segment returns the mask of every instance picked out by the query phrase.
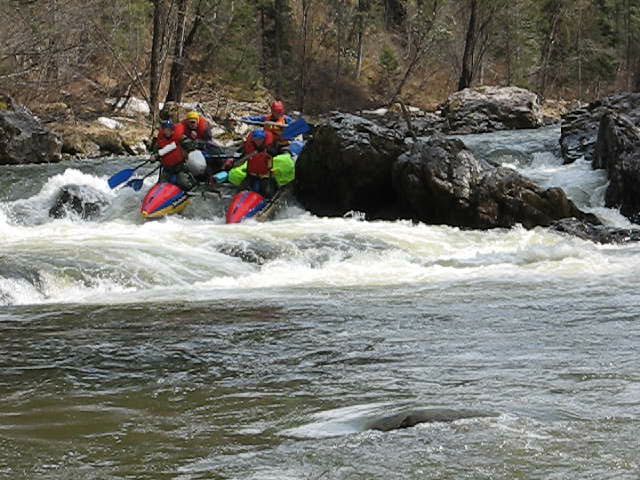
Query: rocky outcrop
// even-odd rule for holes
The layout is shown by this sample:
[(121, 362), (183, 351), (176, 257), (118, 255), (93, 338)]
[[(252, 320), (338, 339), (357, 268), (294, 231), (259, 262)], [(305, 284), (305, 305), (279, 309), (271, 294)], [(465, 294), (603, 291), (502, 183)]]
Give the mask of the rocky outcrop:
[(472, 228), (510, 227), (520, 223), (527, 228), (550, 225), (557, 219), (574, 217), (597, 222), (595, 218), (581, 212), (559, 188), (543, 189), (513, 170), (505, 168), (494, 168), (476, 159), (460, 140), (437, 138), (419, 143), (398, 159), (393, 168), (393, 186), (398, 198), (400, 209), (405, 216), (428, 223), (444, 224)]
[(350, 211), (364, 212), (369, 219), (389, 219), (406, 218), (433, 224), (444, 224), (470, 228), (509, 227), (519, 223), (529, 228), (541, 225), (546, 227), (561, 218), (574, 217), (598, 223), (595, 217), (582, 213), (559, 188), (543, 189), (511, 169), (495, 168), (483, 161), (476, 159), (460, 140), (435, 136), (428, 140), (413, 144), (404, 142), (401, 134), (354, 115), (336, 114), (326, 123), (317, 128), (314, 138), (304, 150), (297, 162), (296, 192), (301, 203), (314, 214), (333, 216), (342, 215)]
[(57, 162), (61, 160), (61, 151), (62, 143), (58, 136), (48, 130), (26, 109), (7, 110), (0, 110), (0, 164), (21, 164)]
[(593, 156), (601, 119), (606, 113), (611, 112), (625, 114), (636, 124), (640, 122), (640, 93), (624, 93), (600, 99), (582, 108), (576, 109), (562, 116), (560, 145), (565, 164), (571, 163), (583, 156), (590, 162)]
[(447, 132), (455, 134), (478, 133), (501, 130), (537, 128), (543, 125), (543, 119), (540, 103), (536, 94), (527, 90), (516, 87), (487, 87), (468, 88), (455, 93), (449, 97), (443, 106), (442, 113), (448, 124)]
[(551, 228), (556, 231), (567, 234), (572, 236), (602, 244), (617, 244), (640, 241), (640, 230), (632, 229), (624, 229), (597, 225), (574, 218), (569, 218), (556, 221)]
[(441, 109), (435, 112), (427, 112), (411, 106), (404, 107), (399, 103), (387, 108), (380, 108), (376, 110), (362, 110), (360, 115), (380, 125), (393, 130), (406, 137), (419, 136), (429, 136), (437, 133), (458, 134), (481, 133), (502, 130), (537, 128), (544, 125), (544, 117), (541, 105), (535, 93), (516, 87), (493, 87), (485, 86), (462, 90), (451, 95), (444, 104)]
[(596, 143), (594, 148), (593, 163), (594, 168), (602, 168), (607, 170), (609, 182), (605, 196), (605, 203), (606, 207), (620, 208), (621, 213), (635, 222), (640, 221), (640, 130), (629, 117), (625, 115), (612, 113), (605, 113), (601, 119)]
[(113, 155), (141, 155), (146, 153), (147, 149), (145, 141), (148, 141), (149, 129), (143, 124), (136, 123), (124, 118), (117, 118), (122, 127), (115, 129), (110, 128), (97, 121), (92, 122), (65, 124), (57, 127), (57, 131), (63, 140), (62, 153), (76, 157), (93, 157)]
[(322, 125), (316, 128), (313, 139), (306, 145), (296, 165), (296, 195), (305, 207), (316, 214), (326, 216), (340, 216), (352, 210), (367, 212), (371, 218), (379, 218), (384, 215), (382, 210), (395, 203), (395, 194), (391, 187), (391, 172), (393, 164), (404, 148), (404, 136), (399, 132), (385, 128), (361, 117), (349, 114), (334, 114)]
[(412, 108), (409, 108), (405, 114), (401, 111), (384, 109), (360, 112), (362, 116), (384, 127), (395, 131), (405, 137), (419, 136), (428, 136), (438, 132), (443, 132), (447, 127), (446, 120), (441, 116), (435, 113), (427, 112)]

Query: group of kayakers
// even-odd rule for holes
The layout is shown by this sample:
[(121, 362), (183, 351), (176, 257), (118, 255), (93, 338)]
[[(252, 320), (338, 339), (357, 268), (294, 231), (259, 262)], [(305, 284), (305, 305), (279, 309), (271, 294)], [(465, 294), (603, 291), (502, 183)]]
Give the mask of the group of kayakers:
[[(176, 123), (169, 119), (162, 121), (155, 143), (155, 152), (157, 160), (161, 163), (160, 181), (173, 183), (186, 190), (191, 190), (198, 182), (206, 179), (213, 188), (215, 182), (212, 175), (221, 170), (229, 170), (246, 162), (246, 179), (242, 186), (270, 198), (278, 188), (272, 173), (274, 157), (286, 150), (288, 142), (281, 138), (282, 131), (293, 121), (285, 112), (285, 107), (282, 101), (274, 101), (271, 105), (270, 114), (266, 115), (246, 117), (242, 120), (262, 127), (251, 132), (240, 147), (234, 158), (225, 158), (221, 148), (214, 143), (209, 122), (196, 111), (190, 111), (182, 122)], [(205, 179), (195, 178), (187, 165), (188, 153), (194, 150), (216, 153), (208, 157)]]

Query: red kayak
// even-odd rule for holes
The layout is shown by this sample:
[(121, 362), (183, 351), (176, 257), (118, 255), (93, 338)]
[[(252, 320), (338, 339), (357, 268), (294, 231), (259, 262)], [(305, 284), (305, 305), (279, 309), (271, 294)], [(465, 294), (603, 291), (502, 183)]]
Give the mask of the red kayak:
[(157, 219), (165, 216), (182, 212), (190, 203), (190, 199), (183, 190), (174, 184), (161, 182), (152, 187), (143, 200), (141, 208), (142, 216), (146, 219)]
[(246, 219), (253, 218), (266, 208), (268, 204), (267, 200), (261, 195), (252, 191), (241, 191), (233, 197), (232, 201), (227, 211), (226, 218), (226, 224), (239, 223)]

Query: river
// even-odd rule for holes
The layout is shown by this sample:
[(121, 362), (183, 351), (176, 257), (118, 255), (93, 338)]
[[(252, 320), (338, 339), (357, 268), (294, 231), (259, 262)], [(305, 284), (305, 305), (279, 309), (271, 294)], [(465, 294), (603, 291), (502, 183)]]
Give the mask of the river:
[[(398, 222), (365, 222), (356, 211), (347, 218), (317, 218), (292, 205), (273, 222), (223, 225), (223, 202), (199, 198), (182, 216), (143, 224), (137, 211), (144, 191), (109, 191), (105, 179), (132, 161), (111, 159), (42, 166), (4, 167), (0, 187), (0, 475), (8, 479), (515, 479), (638, 479), (640, 422), (639, 291), (640, 245), (604, 246), (554, 233), (542, 228), (480, 231)], [(602, 207), (606, 178), (583, 161), (563, 167), (557, 153), (558, 127), (461, 137), (478, 156), (516, 168), (542, 185), (564, 187), (577, 204), (616, 226), (630, 226), (616, 211)], [(86, 184), (109, 201), (98, 220), (50, 219), (47, 212), (62, 185)], [(377, 431), (381, 418), (416, 410), (428, 421), (409, 428)]]

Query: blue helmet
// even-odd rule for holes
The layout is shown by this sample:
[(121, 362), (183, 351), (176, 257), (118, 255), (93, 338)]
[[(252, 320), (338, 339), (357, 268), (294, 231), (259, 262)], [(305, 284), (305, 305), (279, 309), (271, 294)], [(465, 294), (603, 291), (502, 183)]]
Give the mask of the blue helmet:
[(266, 132), (263, 130), (256, 130), (252, 132), (252, 139), (255, 140), (265, 140), (266, 138)]
[(165, 129), (166, 128), (174, 129), (174, 124), (172, 120), (170, 119), (166, 119), (168, 120), (163, 120), (161, 123), (161, 128)]

